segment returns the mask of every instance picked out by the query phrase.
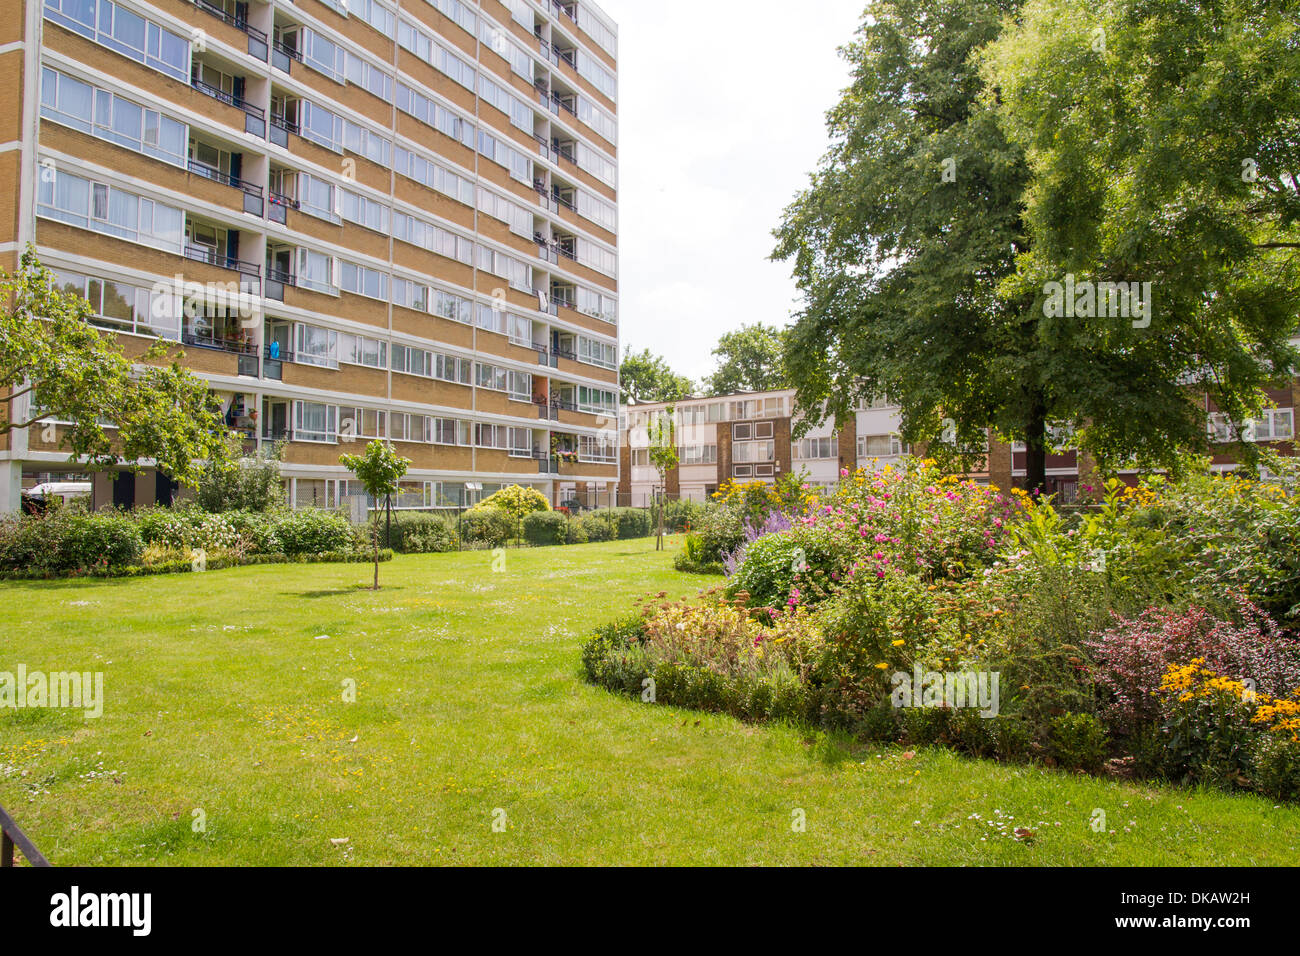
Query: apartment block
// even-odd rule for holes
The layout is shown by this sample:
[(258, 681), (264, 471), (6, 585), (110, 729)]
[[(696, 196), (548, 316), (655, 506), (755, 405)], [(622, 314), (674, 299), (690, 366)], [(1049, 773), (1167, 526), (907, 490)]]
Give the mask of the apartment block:
[[(0, 264), (11, 270), (30, 242), (62, 288), (88, 299), (97, 324), (114, 332), (135, 357), (161, 338), (184, 350), (184, 364), (209, 383), (249, 452), (281, 444), (290, 500), (297, 505), (339, 506), (360, 492), (337, 459), (373, 438), (387, 438), (413, 463), (396, 505), (405, 508), (458, 507), (512, 482), (537, 487), (554, 500), (612, 498), (617, 484), (618, 236), (617, 27), (588, 0), (3, 0), (0, 40)], [(16, 509), (23, 486), (76, 472), (49, 422), (0, 440), (0, 509)], [(165, 476), (149, 471), (95, 477), (95, 504), (134, 505), (169, 499), (177, 491)]]
[[(793, 389), (705, 398), (684, 399), (673, 404), (679, 465), (665, 476), (666, 495), (705, 502), (724, 482), (775, 481), (783, 474), (802, 473), (811, 485), (830, 486), (838, 482), (841, 469), (885, 465), (911, 453), (898, 436), (900, 421), (897, 407), (884, 400), (859, 405), (852, 429), (836, 430), (833, 422), (819, 422), (797, 441), (792, 436), (799, 423), (795, 417)], [(619, 500), (637, 506), (649, 503), (661, 481), (649, 458), (650, 424), (665, 414), (667, 403), (651, 403), (623, 407), (620, 422), (620, 451), (623, 459), (619, 488)]]

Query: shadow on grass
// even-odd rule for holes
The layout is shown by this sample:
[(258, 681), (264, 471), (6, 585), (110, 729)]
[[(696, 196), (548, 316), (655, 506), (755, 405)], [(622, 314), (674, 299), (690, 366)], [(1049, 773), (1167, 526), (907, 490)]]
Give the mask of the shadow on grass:
[(290, 591), (280, 592), (281, 596), (292, 598), (314, 599), (370, 593), (400, 592), (406, 589), (396, 585), (381, 585), (379, 592), (375, 592), (370, 584), (356, 584), (348, 587), (320, 590), (302, 591), (298, 592)]

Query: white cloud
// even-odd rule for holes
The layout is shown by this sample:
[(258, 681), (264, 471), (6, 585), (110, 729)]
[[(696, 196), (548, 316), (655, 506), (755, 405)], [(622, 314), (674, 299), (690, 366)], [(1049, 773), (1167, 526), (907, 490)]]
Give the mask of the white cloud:
[(861, 0), (806, 0), (800, 3), (728, 0), (600, 0), (600, 5), (619, 24), (620, 204), (620, 307), (623, 343), (663, 354), (677, 371), (698, 378), (712, 370), (711, 349), (720, 335), (748, 322), (784, 325), (798, 302), (788, 264), (767, 261), (781, 212), (803, 186), (827, 144), (823, 117), (848, 81), (848, 71), (835, 49), (853, 38), (862, 10)]

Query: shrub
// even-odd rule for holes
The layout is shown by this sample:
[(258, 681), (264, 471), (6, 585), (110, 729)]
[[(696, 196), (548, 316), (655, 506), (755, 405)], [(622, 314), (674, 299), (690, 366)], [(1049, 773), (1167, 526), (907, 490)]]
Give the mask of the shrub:
[(355, 551), (361, 544), (348, 519), (340, 513), (319, 509), (305, 508), (295, 511), (282, 513), (276, 520), (275, 531), (287, 556)]
[(1269, 695), (1285, 695), (1300, 685), (1300, 641), (1281, 632), (1263, 611), (1243, 599), (1238, 602), (1240, 624), (1216, 619), (1204, 608), (1194, 607), (1184, 612), (1150, 609), (1137, 618), (1123, 620), (1086, 642), (1096, 662), (1095, 679), (1107, 696), (1102, 708), (1109, 724), (1121, 733), (1130, 733), (1159, 716), (1158, 694), (1170, 666), (1200, 658), (1215, 672), (1238, 680), (1252, 680), (1256, 690)]
[(686, 499), (666, 502), (664, 506), (664, 523), (667, 530), (676, 533), (684, 532), (695, 526), (705, 510), (704, 504)]
[(532, 513), (551, 510), (550, 504), (546, 496), (535, 488), (511, 485), (482, 500), (476, 507), (496, 508), (508, 514), (512, 520), (512, 529), (511, 537), (520, 537), (523, 518)]
[(267, 512), (285, 506), (285, 496), (280, 471), (283, 449), (283, 443), (250, 456), (240, 457), (242, 450), (236, 442), (233, 449), (235, 462), (211, 461), (201, 469), (195, 493), (195, 502), (205, 511), (213, 513), (236, 511)]
[(745, 520), (743, 512), (737, 508), (720, 505), (709, 508), (698, 520), (695, 531), (699, 536), (705, 561), (722, 563), (727, 555), (737, 550), (745, 541)]
[(383, 545), (400, 553), (441, 553), (455, 550), (456, 544), (455, 524), (453, 520), (444, 515), (425, 512), (394, 512), (390, 525), (386, 517), (380, 516), (379, 520), (380, 538)]
[(674, 557), (674, 569), (685, 572), (703, 574), (722, 574), (724, 570), (723, 565), (720, 561), (709, 560), (705, 552), (703, 540), (699, 534), (692, 532), (685, 537), (682, 550)]
[(654, 533), (652, 522), (652, 516), (649, 510), (634, 508), (617, 508), (609, 510), (617, 524), (617, 538), (622, 539), (629, 539), (645, 537)]
[(115, 568), (137, 563), (145, 547), (139, 529), (126, 513), (108, 510), (91, 513), (69, 508), (55, 510), (43, 516), (6, 516), (0, 523), (0, 570), (41, 575), (110, 567)]
[(493, 507), (486, 507), (481, 504), (464, 512), (459, 518), (459, 527), (462, 540), (467, 544), (489, 548), (503, 547), (516, 533), (517, 529), (516, 519), (504, 509)]
[(726, 586), (731, 596), (743, 591), (748, 593), (750, 606), (776, 608), (820, 603), (830, 595), (844, 569), (829, 531), (814, 526), (800, 525), (783, 532), (767, 534), (746, 545), (740, 563)]
[(1259, 792), (1277, 800), (1300, 800), (1300, 740), (1287, 736), (1267, 734), (1256, 747), (1254, 781)]
[(1099, 770), (1106, 755), (1107, 741), (1106, 732), (1098, 719), (1090, 713), (1068, 713), (1052, 718), (1049, 734), (1049, 742), (1052, 755), (1061, 766), (1090, 772)]
[(1160, 716), (1158, 769), (1164, 776), (1186, 782), (1200, 782), (1228, 789), (1247, 784), (1259, 732), (1251, 726), (1252, 707), (1245, 699), (1245, 686), (1204, 667), (1204, 661), (1196, 658), (1188, 664), (1169, 666), (1159, 689)]
[(590, 542), (601, 542), (613, 540), (618, 537), (618, 523), (612, 512), (607, 510), (589, 512), (577, 520)]
[(523, 520), (523, 537), (531, 545), (538, 546), (566, 544), (570, 522), (565, 515), (554, 511), (529, 513)]
[(565, 544), (580, 544), (589, 542), (587, 530), (581, 522), (573, 518), (569, 518), (566, 523), (565, 536)]
[(143, 550), (143, 541), (138, 527), (129, 516), (120, 512), (107, 510), (93, 513), (77, 513), (68, 515), (65, 533), (58, 552), (58, 570), (70, 570), (102, 565), (109, 567), (121, 567), (138, 563)]

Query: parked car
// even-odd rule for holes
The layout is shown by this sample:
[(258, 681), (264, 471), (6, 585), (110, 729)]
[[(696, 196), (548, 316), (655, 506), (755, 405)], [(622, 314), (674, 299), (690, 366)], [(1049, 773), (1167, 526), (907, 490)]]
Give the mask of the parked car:
[(92, 482), (46, 482), (34, 486), (22, 493), (23, 512), (31, 514), (42, 514), (47, 510), (51, 501), (58, 499), (63, 506), (75, 500), (89, 497), (92, 492)]

